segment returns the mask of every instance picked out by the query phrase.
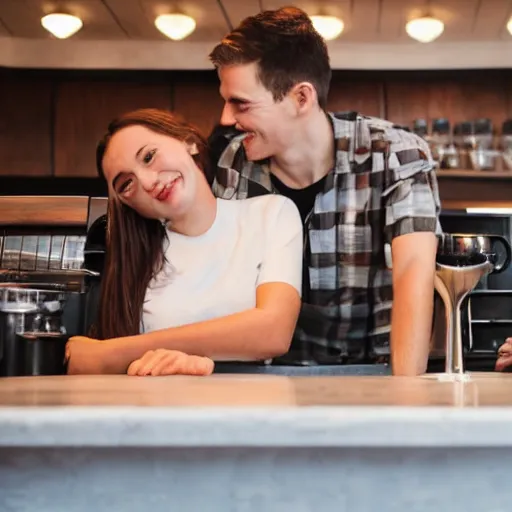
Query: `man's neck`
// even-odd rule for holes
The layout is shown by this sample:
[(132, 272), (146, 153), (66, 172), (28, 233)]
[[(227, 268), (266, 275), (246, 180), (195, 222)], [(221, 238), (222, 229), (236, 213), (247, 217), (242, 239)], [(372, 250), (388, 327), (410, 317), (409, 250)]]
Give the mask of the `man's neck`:
[(294, 134), (293, 143), (278, 155), (273, 156), (270, 160), (270, 170), (282, 183), (291, 188), (301, 189), (307, 187), (323, 178), (334, 166), (334, 139), (331, 121), (323, 111), (319, 110), (312, 113), (305, 126)]

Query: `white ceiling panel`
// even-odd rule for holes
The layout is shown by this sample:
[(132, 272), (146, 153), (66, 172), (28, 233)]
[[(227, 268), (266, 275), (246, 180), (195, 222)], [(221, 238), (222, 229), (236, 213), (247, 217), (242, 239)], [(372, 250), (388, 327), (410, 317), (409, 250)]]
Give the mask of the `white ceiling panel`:
[(231, 23), (235, 27), (244, 19), (249, 16), (257, 14), (260, 10), (260, 6), (261, 2), (258, 0), (221, 0), (221, 3), (224, 7)]
[[(69, 12), (78, 16), (83, 20), (84, 26), (74, 37), (78, 39), (93, 40), (108, 40), (127, 39), (126, 31), (121, 27), (116, 17), (112, 15), (111, 11), (106, 3), (101, 0), (70, 0), (65, 2), (65, 6)], [(47, 11), (51, 11), (47, 6), (56, 3), (52, 2), (43, 1)]]
[(371, 33), (374, 40), (378, 35), (378, 30), (382, 4), (382, 0), (354, 0), (350, 7), (350, 21), (342, 36), (342, 40), (357, 42), (366, 42)]
[(13, 37), (30, 38), (42, 38), (51, 37), (48, 33), (41, 25), (41, 18), (44, 13), (43, 8), (43, 2), (39, 0), (0, 0), (0, 18), (4, 26)]
[(325, 13), (340, 16), (345, 24), (345, 30), (338, 41), (333, 41), (331, 45), (347, 43), (411, 43), (405, 31), (407, 19), (427, 13), (426, 8), (445, 22), (445, 31), (438, 42), (457, 42), (480, 41), (512, 42), (512, 38), (504, 28), (507, 20), (512, 13), (512, 0), (337, 0), (325, 1), (303, 0), (291, 1), (267, 0), (38, 0), (0, 0), (0, 36), (34, 39), (48, 39), (52, 37), (41, 26), (40, 17), (60, 7), (80, 16), (84, 22), (84, 27), (72, 39), (84, 40), (155, 41), (168, 41), (154, 26), (154, 19), (159, 14), (180, 11), (195, 17), (197, 24), (196, 31), (188, 38), (188, 42), (214, 44), (228, 32), (230, 23), (235, 27), (243, 19), (264, 9), (274, 9), (292, 3), (304, 9), (308, 14)]
[(344, 19), (347, 24), (350, 24), (350, 20), (352, 8), (352, 3), (359, 0), (343, 0), (319, 2), (304, 0), (299, 0), (290, 2), (275, 0), (262, 0), (262, 5), (265, 10), (269, 9), (273, 10), (281, 7), (288, 6), (291, 4), (302, 9), (310, 15), (319, 14), (326, 14), (339, 16)]
[[(216, 0), (195, 0), (172, 3), (159, 0), (125, 0), (128, 2), (140, 1), (146, 16), (150, 24), (154, 26), (154, 20), (158, 15), (170, 13), (178, 11), (192, 16), (196, 21), (196, 30), (186, 40), (190, 42), (204, 42), (208, 41), (215, 42), (221, 39), (228, 29), (228, 26)], [(164, 40), (168, 39), (155, 28), (155, 37)]]
[[(512, 1), (494, 0), (480, 0), (478, 11), (472, 29), (472, 36), (487, 40), (494, 40), (502, 35), (507, 22), (510, 16), (512, 7)], [(509, 33), (505, 31), (509, 39), (511, 37)]]
[(110, 12), (112, 16), (116, 18), (128, 38), (133, 39), (147, 39), (149, 40), (158, 38), (154, 24), (147, 17), (141, 2), (137, 1), (123, 0), (104, 0), (104, 3)]
[(6, 37), (11, 35), (11, 34), (7, 28), (3, 23), (1, 19), (0, 20), (0, 37)]
[(453, 41), (468, 40), (477, 37), (473, 29), (478, 15), (480, 0), (444, 0), (438, 4), (437, 3), (433, 12), (443, 20), (445, 24), (445, 31), (439, 40), (446, 41)]
[[(404, 26), (407, 20), (406, 13), (404, 9), (404, 3), (400, 0), (380, 0), (380, 19), (378, 24), (376, 37), (381, 41), (397, 41), (406, 37)], [(370, 32), (367, 37), (371, 37)]]

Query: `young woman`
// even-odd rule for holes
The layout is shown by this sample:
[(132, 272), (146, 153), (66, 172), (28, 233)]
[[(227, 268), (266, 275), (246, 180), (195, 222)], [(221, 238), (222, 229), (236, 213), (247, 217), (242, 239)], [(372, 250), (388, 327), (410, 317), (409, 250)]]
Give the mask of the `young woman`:
[(207, 144), (196, 129), (166, 111), (146, 109), (129, 113), (111, 123), (97, 150), (98, 173), (107, 181), (109, 192), (107, 253), (94, 338), (72, 337), (67, 344), (68, 373), (127, 373), (141, 375), (158, 375), (174, 373), (211, 374), (214, 360), (264, 360), (286, 353), (289, 347), (300, 307), (302, 251), (302, 226), (298, 211), (292, 201), (277, 195), (267, 195), (247, 200), (229, 201), (214, 198), (209, 183)]

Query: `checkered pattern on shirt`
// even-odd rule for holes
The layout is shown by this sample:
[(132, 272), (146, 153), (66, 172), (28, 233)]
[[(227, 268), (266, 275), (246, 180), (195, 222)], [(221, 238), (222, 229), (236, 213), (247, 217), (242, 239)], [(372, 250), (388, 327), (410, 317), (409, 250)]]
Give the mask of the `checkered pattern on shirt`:
[[(306, 363), (335, 363), (373, 359), (389, 354), (389, 337), (392, 301), (392, 277), (386, 263), (385, 252), (394, 237), (418, 231), (442, 232), (438, 220), (440, 204), (434, 165), (428, 145), (423, 139), (386, 121), (353, 113), (329, 114), (333, 126), (336, 151), (335, 168), (327, 175), (324, 190), (317, 195), (313, 208), (306, 220), (304, 264), (308, 264), (310, 283), (305, 285), (301, 312), (290, 352), (283, 358), (283, 362)], [(241, 141), (242, 137), (234, 137), (219, 159), (213, 190), (217, 196), (226, 199), (241, 199), (265, 193), (276, 193), (270, 179), (268, 163), (247, 161)]]

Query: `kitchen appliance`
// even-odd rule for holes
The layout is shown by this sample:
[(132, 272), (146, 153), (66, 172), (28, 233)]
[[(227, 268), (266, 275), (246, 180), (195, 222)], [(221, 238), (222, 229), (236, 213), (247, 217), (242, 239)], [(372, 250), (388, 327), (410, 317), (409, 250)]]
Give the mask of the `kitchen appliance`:
[[(91, 291), (99, 287), (100, 272), (96, 261), (101, 257), (99, 248), (86, 243), (89, 229), (99, 217), (105, 214), (107, 201), (103, 198), (38, 196), (40, 197), (0, 197), (0, 376), (61, 374), (65, 372), (64, 357), (65, 343), (70, 336), (86, 334), (92, 322)], [(34, 209), (33, 204), (41, 206), (40, 212)]]
[(6, 286), (0, 283), (0, 376), (37, 375), (59, 374), (64, 373), (64, 349), (68, 336), (62, 320), (63, 312), (67, 296), (70, 292), (62, 288), (43, 284), (41, 288), (19, 284)]
[[(475, 371), (490, 371), (494, 369), (497, 349), (512, 332), (512, 265), (505, 266), (498, 272), (484, 275), (462, 303), (461, 311), (462, 321), (462, 335), (464, 347), (466, 368)], [(512, 215), (508, 210), (478, 208), (474, 210), (443, 210), (440, 217), (441, 226), (446, 233), (483, 233), (502, 236), (507, 240), (512, 240)], [(436, 371), (444, 371), (444, 351), (440, 341), (437, 349), (433, 350), (429, 365)], [(436, 318), (444, 315), (444, 305), (436, 292), (434, 305)], [(494, 248), (501, 262), (506, 258), (506, 247), (498, 243)], [(437, 321), (436, 325), (440, 330), (444, 328)], [(439, 331), (438, 336), (442, 338), (443, 333)]]
[(436, 264), (435, 287), (443, 301), (445, 309), (446, 334), (445, 339), (445, 374), (464, 374), (464, 368), (462, 334), (461, 309), (462, 302), (468, 293), (472, 290), (483, 275), (492, 271), (493, 267), (487, 256), (481, 253), (472, 254), (465, 257), (459, 255), (439, 253)]
[(464, 342), (464, 337), (463, 311), (467, 311), (467, 307), (464, 303), (464, 299), (475, 287), (482, 277), (487, 274), (503, 272), (509, 267), (511, 258), (511, 248), (506, 238), (495, 235), (463, 234), (443, 234), (439, 240), (436, 261), (435, 288), (437, 293), (434, 308), (434, 321), (431, 344), (431, 355), (445, 357), (445, 373), (463, 373), (463, 367), (464, 352), (469, 350), (468, 344)]

